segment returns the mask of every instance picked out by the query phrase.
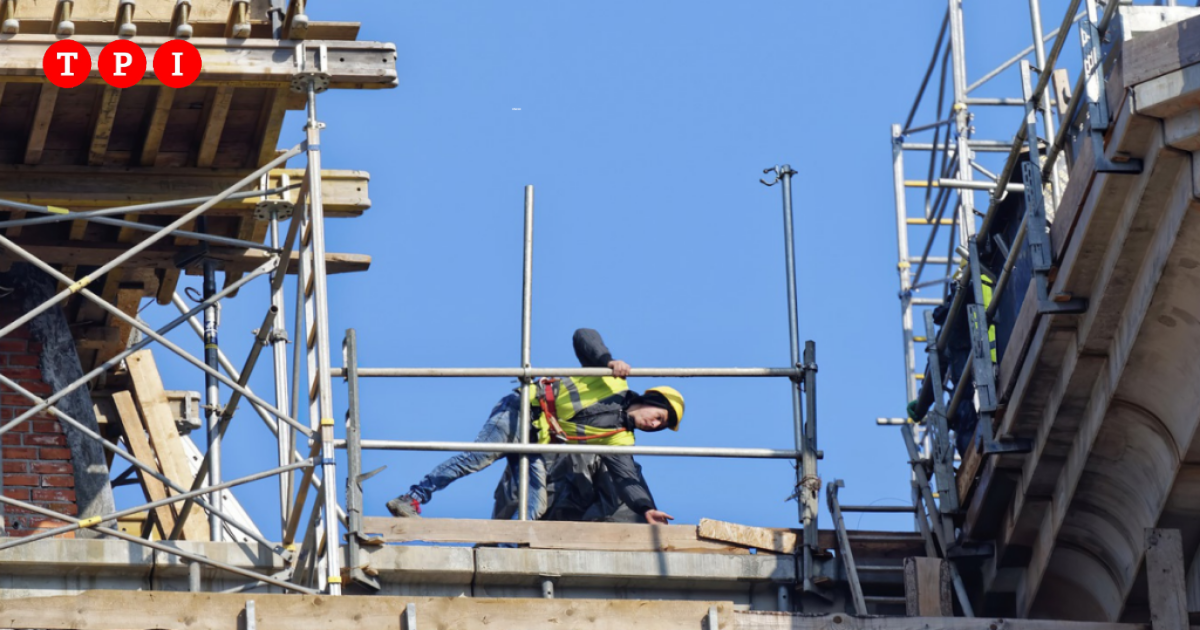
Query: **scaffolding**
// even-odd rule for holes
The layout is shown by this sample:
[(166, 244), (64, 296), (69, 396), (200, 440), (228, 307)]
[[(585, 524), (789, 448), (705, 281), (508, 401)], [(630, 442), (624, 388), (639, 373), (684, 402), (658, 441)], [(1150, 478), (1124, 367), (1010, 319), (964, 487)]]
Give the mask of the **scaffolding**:
[[(378, 368), (358, 366), (356, 332), (348, 329), (343, 345), (343, 367), (334, 367), (329, 322), (328, 277), (320, 145), (322, 125), (317, 114), (318, 95), (333, 82), (327, 47), (298, 42), (290, 90), (305, 101), (305, 138), (212, 196), (72, 212), (55, 206), (0, 200), (0, 209), (23, 214), (0, 221), (0, 229), (69, 222), (90, 222), (149, 232), (147, 237), (76, 280), (0, 232), (0, 248), (59, 282), (63, 289), (0, 329), (0, 338), (78, 295), (138, 332), (141, 338), (95, 366), (69, 385), (43, 397), (1, 373), (0, 383), (31, 402), (28, 409), (0, 426), (0, 435), (46, 411), (168, 489), (165, 497), (108, 513), (81, 518), (0, 494), (0, 503), (68, 523), (0, 543), (0, 551), (85, 529), (184, 559), (197, 572), (203, 565), (248, 579), (234, 591), (247, 591), (266, 585), (304, 594), (342, 594), (344, 577), (370, 590), (380, 586), (361, 561), (361, 546), (370, 539), (363, 529), (362, 450), (481, 451), (519, 455), (519, 519), (528, 518), (530, 455), (554, 453), (773, 459), (792, 461), (796, 470), (795, 493), (804, 536), (797, 550), (806, 589), (814, 590), (818, 502), (816, 411), (816, 351), (814, 342), (799, 343), (792, 225), (791, 170), (787, 165), (768, 169), (782, 185), (791, 366), (771, 368), (637, 368), (629, 376), (783, 378), (791, 380), (794, 432), (792, 449), (529, 444), (530, 406), (528, 387), (522, 387), (520, 444), (378, 441), (365, 438), (359, 408), (359, 379), (382, 377), (516, 377), (526, 385), (543, 376), (612, 376), (612, 369), (535, 367), (530, 362), (533, 231), (533, 187), (525, 188), (521, 356), (515, 368)], [(58, 408), (55, 404), (152, 345), (164, 348), (203, 374), (207, 448), (191, 486), (178, 482)], [(203, 296), (191, 307), (176, 293), (170, 299), (180, 315), (156, 330), (89, 289), (91, 284), (169, 238), (182, 236), (201, 243), (179, 253), (203, 270)], [(283, 561), (284, 569), (268, 576), (169, 544), (182, 537), (192, 509), (204, 510), (213, 541), (221, 541), (229, 527), (270, 550)], [(238, 370), (221, 349), (217, 339), (217, 306), (259, 278), (267, 282), (269, 298), (249, 352)], [(277, 438), (277, 461), (263, 471), (234, 479), (222, 479), (221, 444), (232, 421), (253, 412)], [(273, 542), (228, 512), (219, 491), (277, 476), (282, 539)], [(255, 211), (270, 220), (268, 244), (213, 234), (206, 230), (206, 213), (223, 202), (238, 199), (258, 200)], [(217, 289), (217, 264), (202, 249), (211, 244), (262, 252), (263, 262), (239, 278), (226, 273), (225, 287)], [(166, 506), (179, 506), (173, 526), (162, 522), (167, 540), (155, 541), (114, 528), (117, 519)], [(273, 366), (273, 402), (251, 390), (248, 384), (268, 344)], [(343, 439), (336, 438), (332, 378), (344, 377), (349, 393)], [(165, 335), (187, 323), (202, 341), (204, 354), (198, 357)], [(138, 214), (168, 208), (191, 208), (161, 227), (134, 222)], [(307, 164), (299, 181), (270, 178), (271, 170), (303, 155)], [(295, 305), (289, 332), (284, 292), (288, 273), (295, 273)], [(347, 452), (347, 470), (337, 470), (335, 449)], [(338, 504), (337, 484), (347, 484), (345, 505)], [(290, 367), (286, 345), (289, 339), (303, 340), (294, 344)], [(345, 568), (339, 541), (347, 540)]]
[[(1069, 180), (1069, 162), (1095, 155), (1096, 172), (1137, 173), (1141, 161), (1105, 159), (1104, 136), (1113, 120), (1104, 85), (1123, 36), (1111, 37), (1119, 9), (1134, 4), (1128, 1), (1071, 0), (1054, 30), (1044, 31), (1039, 0), (1027, 2), (1031, 44), (971, 83), (967, 77), (964, 21), (968, 12), (961, 0), (949, 0), (929, 62), (904, 123), (891, 126), (890, 138), (898, 256), (897, 262), (906, 401), (916, 401), (923, 386), (932, 389), (932, 405), (922, 419), (878, 417), (877, 425), (901, 425), (910, 456), (928, 473), (915, 485), (914, 502), (928, 495), (937, 497), (935, 532), (944, 532), (948, 545), (955, 545), (953, 516), (962, 510), (962, 477), (971, 477), (983, 457), (1028, 451), (1029, 440), (993, 435), (993, 423), (1003, 392), (997, 392), (996, 324), (1003, 293), (1019, 273), (1027, 273), (1039, 314), (1066, 314), (1086, 311), (1086, 300), (1051, 292), (1052, 265), (1049, 229)], [(952, 434), (964, 403), (978, 414), (977, 428), (960, 460), (972, 470), (955, 470), (956, 457)], [(994, 230), (998, 206), (1017, 193), (1023, 203), (1016, 233), (1007, 238)], [(943, 360), (954, 327), (964, 318), (969, 335), (969, 356), (961, 366), (946, 365)], [(1015, 78), (1020, 97), (979, 97), (972, 94), (1002, 77)], [(1073, 52), (1072, 38), (1079, 42), (1081, 68), (1072, 84), (1062, 61)], [(995, 138), (976, 133), (977, 127), (1002, 132), (1015, 121), (1017, 128), (1011, 138)], [(989, 269), (982, 257), (983, 251), (998, 252), (999, 265)], [(934, 123), (919, 123), (920, 113), (933, 114)], [(922, 369), (917, 357), (919, 349), (929, 357)], [(940, 306), (942, 320), (935, 327), (934, 310)], [(1017, 270), (1023, 260), (1029, 272)]]

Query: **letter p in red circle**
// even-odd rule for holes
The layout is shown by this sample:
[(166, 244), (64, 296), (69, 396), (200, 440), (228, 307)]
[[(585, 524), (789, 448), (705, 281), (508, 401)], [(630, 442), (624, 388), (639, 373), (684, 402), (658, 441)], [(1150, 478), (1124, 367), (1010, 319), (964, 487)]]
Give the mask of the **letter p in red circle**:
[(138, 83), (144, 76), (147, 63), (145, 55), (141, 48), (136, 44), (128, 40), (118, 39), (105, 46), (98, 57), (97, 65), (101, 75), (105, 82), (116, 88), (128, 88)]
[(191, 85), (198, 77), (202, 68), (202, 63), (200, 54), (193, 44), (185, 40), (169, 40), (158, 48), (154, 55), (153, 66), (155, 77), (166, 86), (173, 88), (182, 88)]

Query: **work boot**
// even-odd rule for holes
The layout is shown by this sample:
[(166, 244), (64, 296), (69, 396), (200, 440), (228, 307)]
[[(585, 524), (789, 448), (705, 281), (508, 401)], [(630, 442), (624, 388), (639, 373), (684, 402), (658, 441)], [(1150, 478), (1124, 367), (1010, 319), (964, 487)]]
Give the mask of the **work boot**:
[(391, 514), (395, 517), (405, 518), (412, 517), (420, 517), (420, 502), (410, 494), (403, 494), (385, 503), (386, 507)]

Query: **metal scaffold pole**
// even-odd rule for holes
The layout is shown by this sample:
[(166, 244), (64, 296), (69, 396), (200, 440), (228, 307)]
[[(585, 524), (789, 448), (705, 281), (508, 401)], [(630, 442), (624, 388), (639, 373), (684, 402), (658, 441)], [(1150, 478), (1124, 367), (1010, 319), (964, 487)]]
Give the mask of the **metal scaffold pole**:
[[(533, 236), (534, 190), (533, 185), (526, 185), (524, 197), (523, 277), (521, 337), (521, 365), (523, 370), (527, 371), (531, 369), (530, 337), (531, 333)], [(529, 472), (530, 462), (529, 455), (524, 453), (519, 456), (518, 469), (518, 519), (529, 520)], [(533, 380), (527, 373), (521, 379), (519, 430), (521, 444), (528, 444), (531, 425), (531, 413), (530, 386)]]
[[(220, 438), (217, 425), (221, 416), (218, 379), (211, 374), (205, 374), (205, 399), (206, 419), (205, 423), (209, 465), (208, 485), (215, 485), (221, 482)], [(215, 370), (220, 368), (217, 356), (219, 348), (218, 333), (218, 304), (214, 302), (204, 309), (204, 351), (205, 363)], [(206, 258), (203, 263), (203, 298), (209, 301), (216, 292), (215, 262)], [(213, 541), (223, 541), (223, 523), (215, 514), (209, 513), (210, 536)], [(220, 510), (222, 499), (220, 492), (213, 492), (208, 500)]]

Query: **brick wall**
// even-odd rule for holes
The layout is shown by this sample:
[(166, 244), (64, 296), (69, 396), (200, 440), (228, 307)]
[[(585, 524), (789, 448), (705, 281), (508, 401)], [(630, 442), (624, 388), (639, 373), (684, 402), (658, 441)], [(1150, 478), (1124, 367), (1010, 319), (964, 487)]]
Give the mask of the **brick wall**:
[[(42, 411), (1, 436), (3, 494), (8, 497), (35, 504), (60, 513), (75, 516), (77, 512), (74, 470), (61, 422), (48, 411)], [(44, 380), (39, 366), (42, 349), (41, 344), (31, 340), (27, 325), (0, 339), (0, 371), (25, 389), (44, 398), (53, 392)], [(2, 505), (6, 536), (24, 536), (45, 528), (53, 528), (66, 523), (8, 505)], [(26, 397), (0, 384), (0, 424), (5, 424), (34, 406)], [(15, 299), (0, 297), (0, 327), (11, 323), (17, 316)]]

